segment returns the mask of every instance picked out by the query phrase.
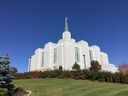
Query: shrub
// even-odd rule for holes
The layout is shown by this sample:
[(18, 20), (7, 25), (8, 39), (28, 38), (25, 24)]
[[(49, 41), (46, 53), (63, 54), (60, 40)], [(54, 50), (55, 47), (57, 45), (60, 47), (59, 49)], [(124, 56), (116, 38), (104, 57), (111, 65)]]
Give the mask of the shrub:
[(103, 72), (98, 72), (97, 80), (101, 82), (104, 82), (105, 80), (105, 73)]
[(95, 60), (91, 61), (91, 65), (90, 70), (93, 71), (97, 71), (101, 70), (101, 66), (98, 61), (93, 61)]
[(91, 70), (91, 75), (90, 80), (94, 80), (92, 81), (97, 80), (98, 72), (92, 71)]
[(119, 73), (115, 73), (107, 72), (98, 71), (82, 70), (77, 70), (73, 71), (72, 69), (72, 71), (66, 70), (62, 71), (58, 70), (48, 70), (50, 71), (38, 72), (19, 73), (16, 75), (15, 76), (16, 78), (14, 79), (26, 79), (41, 78), (59, 78), (66, 79), (70, 78), (73, 79), (77, 79), (86, 80), (84, 79), (93, 80), (97, 80), (101, 82), (105, 82), (103, 81), (110, 82), (124, 83), (128, 83), (128, 75)]
[(105, 77), (105, 81), (108, 82), (113, 82), (113, 75), (115, 75), (110, 72), (104, 72)]
[(61, 66), (59, 66), (59, 71), (62, 71), (63, 69), (63, 67)]
[(0, 96), (10, 96), (8, 94), (8, 90), (5, 88), (0, 88)]
[(72, 69), (76, 70), (80, 70), (80, 66), (75, 62), (75, 63), (72, 67)]
[(16, 88), (14, 91), (14, 95), (12, 96), (27, 96), (28, 92), (27, 92), (23, 89), (20, 87)]
[(74, 71), (74, 79), (78, 79), (85, 80), (87, 76), (86, 77), (86, 73), (85, 70), (76, 70), (78, 71)]
[(119, 72), (123, 74), (128, 74), (128, 64), (123, 64), (119, 65)]

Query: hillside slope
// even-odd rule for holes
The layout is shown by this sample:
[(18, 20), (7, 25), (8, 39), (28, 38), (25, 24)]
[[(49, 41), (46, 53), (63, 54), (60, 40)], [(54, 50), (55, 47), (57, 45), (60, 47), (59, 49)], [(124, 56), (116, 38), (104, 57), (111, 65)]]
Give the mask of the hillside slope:
[(80, 80), (64, 79), (25, 79), (23, 80), (18, 80), (14, 81), (14, 84), (18, 87), (22, 87), (26, 89), (27, 90), (31, 90), (32, 92), (33, 93), (29, 96), (128, 96), (128, 85), (126, 84), (119, 84), (109, 83), (93, 81), (84, 80)]

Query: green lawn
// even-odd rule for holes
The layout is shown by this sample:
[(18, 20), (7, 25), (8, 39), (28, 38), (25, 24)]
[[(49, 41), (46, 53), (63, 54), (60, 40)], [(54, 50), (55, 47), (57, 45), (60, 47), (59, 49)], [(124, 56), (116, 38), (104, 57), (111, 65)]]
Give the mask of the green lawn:
[(119, 84), (109, 83), (93, 81), (84, 80), (80, 80), (64, 79), (26, 79), (24, 80), (18, 80), (14, 81), (14, 84), (17, 86), (25, 88), (27, 90), (31, 90), (32, 92), (33, 93), (29, 96), (128, 96), (128, 84)]

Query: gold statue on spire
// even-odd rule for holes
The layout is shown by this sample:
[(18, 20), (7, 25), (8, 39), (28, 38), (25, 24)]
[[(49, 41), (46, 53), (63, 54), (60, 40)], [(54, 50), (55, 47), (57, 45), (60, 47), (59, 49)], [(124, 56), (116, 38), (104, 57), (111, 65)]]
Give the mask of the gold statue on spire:
[(63, 31), (69, 31), (68, 28), (68, 21), (67, 23), (68, 17), (65, 17), (65, 30)]

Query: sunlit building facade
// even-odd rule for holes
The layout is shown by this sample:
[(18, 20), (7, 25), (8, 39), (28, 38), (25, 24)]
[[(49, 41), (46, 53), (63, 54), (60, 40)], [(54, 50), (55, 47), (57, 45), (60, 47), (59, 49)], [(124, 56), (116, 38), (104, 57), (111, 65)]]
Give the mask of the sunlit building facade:
[(76, 42), (76, 40), (71, 37), (71, 33), (69, 32), (68, 27), (67, 18), (65, 18), (65, 29), (63, 33), (62, 32), (62, 37), (58, 42), (58, 43), (49, 42), (45, 44), (44, 48), (40, 48), (36, 49), (34, 55), (29, 58), (28, 71), (38, 71), (51, 70), (58, 69), (60, 65), (61, 67), (62, 65), (63, 70), (72, 70), (72, 67), (75, 63), (79, 64), (81, 69), (89, 69), (91, 65), (90, 64), (92, 60), (95, 60), (99, 62), (101, 66), (102, 71), (108, 71), (115, 72), (117, 71), (117, 67), (112, 64), (109, 63), (109, 59), (107, 53), (101, 51), (100, 47), (96, 45), (90, 46), (87, 44), (89, 43), (83, 40)]

